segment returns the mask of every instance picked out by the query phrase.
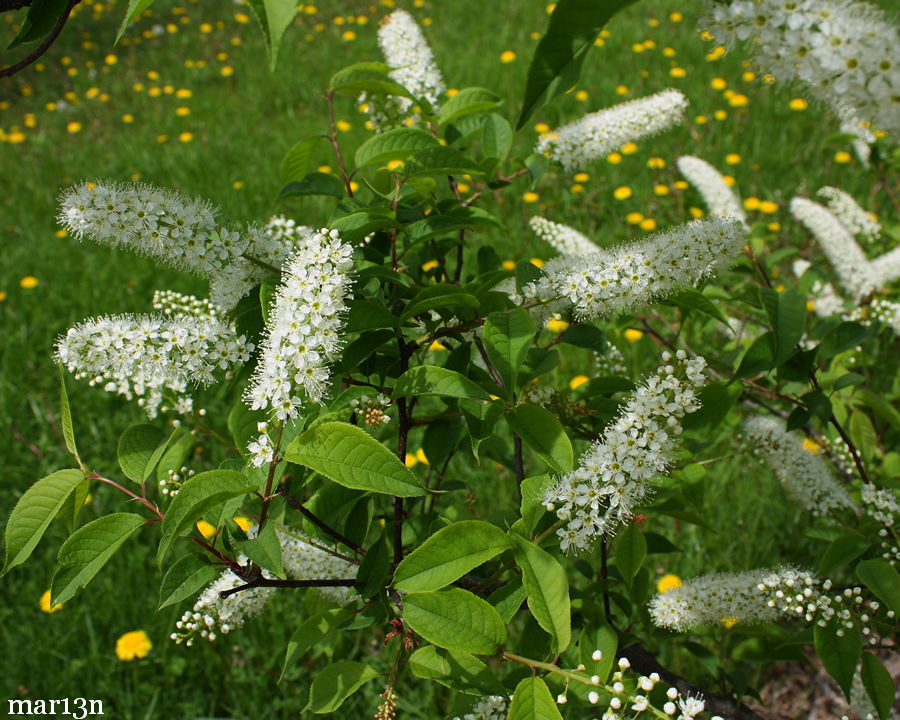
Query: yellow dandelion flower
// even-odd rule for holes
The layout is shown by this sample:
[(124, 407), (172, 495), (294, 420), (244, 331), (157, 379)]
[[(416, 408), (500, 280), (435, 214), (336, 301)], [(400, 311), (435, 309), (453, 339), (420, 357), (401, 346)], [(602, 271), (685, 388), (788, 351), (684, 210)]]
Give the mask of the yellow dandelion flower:
[(502, 269), (507, 271), (511, 271), (515, 270), (516, 264), (513, 260), (506, 260), (502, 262)]
[(772, 222), (767, 225), (768, 230), (772, 232), (776, 232), (780, 231), (781, 227), (780, 223), (778, 222)]
[(421, 269), (426, 272), (439, 267), (440, 263), (436, 260), (430, 260), (423, 264), (422, 263)]
[(727, 86), (727, 82), (724, 78), (718, 77), (711, 80), (710, 84), (713, 89), (718, 90), (724, 90)]
[(714, 112), (714, 119), (721, 121), (725, 120), (728, 116), (727, 111), (719, 109)]
[(667, 47), (663, 49), (662, 53), (664, 57), (671, 58), (676, 56), (677, 52), (674, 48)]
[(66, 131), (72, 134), (80, 132), (82, 129), (82, 124), (77, 121), (70, 121), (66, 126)]
[(623, 145), (620, 149), (623, 154), (633, 154), (637, 153), (639, 148), (637, 144), (633, 142), (630, 142)]
[(773, 214), (777, 212), (779, 208), (778, 204), (772, 201), (764, 201), (760, 203), (760, 210), (764, 213), (769, 214)]
[(517, 56), (515, 52), (511, 50), (506, 50), (501, 53), (499, 58), (501, 63), (507, 64), (515, 61)]
[(181, 107), (176, 108), (175, 112), (177, 116), (183, 117), (188, 116), (191, 112), (190, 108), (183, 106), (179, 106)]
[(689, 212), (693, 219), (698, 219), (704, 217), (704, 212), (702, 209), (695, 207), (690, 207)]
[(584, 183), (590, 180), (590, 175), (583, 172), (579, 172), (574, 175), (573, 178), (574, 181), (580, 183)]
[(627, 223), (633, 225), (637, 225), (641, 223), (644, 219), (643, 213), (634, 211), (627, 214), (625, 219)]
[(418, 460), (414, 454), (407, 453), (405, 456), (405, 460), (404, 463), (407, 468), (411, 468), (418, 464)]
[(236, 190), (238, 190), (244, 187), (244, 182), (239, 180), (238, 181), (234, 181), (232, 184), (232, 188)]
[(834, 155), (835, 162), (842, 164), (851, 163), (852, 158), (849, 152), (843, 151), (839, 151)]
[(191, 98), (193, 94), (192, 90), (185, 88), (180, 88), (175, 93), (176, 98), (183, 99), (187, 99)]
[(651, 231), (657, 229), (657, 222), (652, 218), (645, 218), (640, 224), (641, 229), (647, 231)]
[(342, 33), (341, 37), (345, 41), (354, 41), (357, 36), (355, 32), (351, 30), (347, 30)]
[(657, 589), (660, 594), (664, 594), (672, 590), (680, 588), (682, 585), (682, 580), (677, 575), (671, 574), (664, 574), (657, 582)]
[(822, 450), (821, 446), (813, 440), (807, 437), (803, 441), (803, 449), (809, 453), (813, 455), (818, 455)]
[(627, 95), (629, 91), (628, 87), (624, 85), (620, 85), (618, 86), (617, 86), (615, 91), (619, 95)]
[(191, 142), (194, 138), (193, 134), (189, 132), (183, 132), (179, 134), (178, 139), (181, 143), (187, 143)]
[(624, 200), (632, 197), (633, 193), (632, 189), (628, 186), (620, 186), (613, 191), (613, 195), (615, 199), (620, 200)]
[(670, 189), (667, 185), (663, 184), (656, 184), (653, 189), (655, 195), (660, 196), (664, 196), (670, 194)]
[(669, 20), (672, 22), (678, 22), (682, 21), (683, 17), (682, 13), (676, 11), (669, 14)]
[(126, 633), (117, 640), (115, 652), (119, 660), (124, 662), (133, 660), (137, 658), (146, 658), (152, 648), (152, 644), (146, 632), (141, 630)]
[(40, 596), (39, 603), (40, 610), (45, 613), (50, 614), (54, 613), (62, 609), (63, 605), (61, 602), (51, 606), (50, 602), (51, 600), (51, 591), (48, 589)]
[(104, 59), (105, 64), (110, 65), (115, 65), (118, 61), (118, 57), (113, 54), (107, 54)]
[(249, 15), (242, 13), (235, 13), (234, 18), (237, 22), (241, 24), (245, 24), (249, 23), (250, 19)]
[(347, 121), (342, 119), (337, 121), (336, 124), (337, 129), (343, 132), (349, 131), (352, 127), (351, 123)]
[(223, 66), (220, 70), (220, 74), (224, 77), (231, 77), (234, 73), (234, 68), (230, 66)]
[(434, 352), (437, 351), (442, 351), (447, 349), (446, 346), (442, 345), (438, 340), (434, 340), (429, 346), (429, 350)]
[(33, 289), (39, 285), (39, 281), (37, 277), (28, 275), (22, 278), (19, 283), (21, 288), (26, 289)]
[(754, 211), (759, 209), (761, 202), (757, 197), (752, 196), (744, 199), (743, 204), (744, 208), (751, 211)]
[(577, 375), (570, 380), (569, 385), (570, 389), (574, 390), (586, 383), (591, 379), (585, 375)]
[(6, 291), (4, 291), (0, 290), (0, 302), (6, 301), (7, 295)]
[(540, 122), (535, 125), (535, 131), (541, 134), (549, 132), (551, 129), (548, 123)]
[(415, 456), (418, 462), (422, 464), (428, 465), (429, 463), (428, 459), (423, 449), (420, 448), (415, 451)]
[(739, 622), (739, 618), (735, 616), (726, 616), (728, 617), (723, 617), (720, 621), (726, 629), (730, 629)]
[(694, 118), (695, 123), (701, 125), (708, 123), (708, 117), (704, 115), (699, 115)]
[(580, 90), (575, 93), (576, 100), (580, 101), (584, 101), (588, 100), (589, 96), (588, 92), (584, 90)]
[(544, 266), (545, 262), (543, 259), (535, 257), (530, 258), (529, 262), (536, 267), (541, 268)]
[(686, 69), (679, 66), (675, 66), (677, 67), (670, 68), (669, 73), (670, 77), (675, 78), (682, 78), (686, 77), (687, 73)]
[(68, 233), (65, 229), (59, 229), (54, 232), (55, 237), (62, 239), (63, 238), (67, 237)]
[(607, 161), (611, 164), (619, 164), (622, 160), (622, 155), (617, 152), (613, 152), (606, 157)]
[(750, 70), (743, 72), (741, 77), (742, 81), (747, 82), (753, 82), (756, 78), (756, 74)]
[(246, 532), (251, 528), (253, 524), (251, 520), (245, 517), (241, 516), (236, 516), (231, 519), (238, 525), (238, 527), (245, 532)]
[(6, 141), (11, 143), (18, 144), (23, 142), (26, 140), (26, 136), (23, 132), (19, 131), (14, 131), (6, 135)]
[(551, 318), (546, 323), (545, 327), (551, 332), (556, 334), (560, 334), (564, 332), (569, 328), (570, 324), (563, 320), (555, 318)]
[(134, 116), (129, 113), (125, 113), (127, 114), (123, 114), (121, 119), (124, 123), (129, 124), (133, 122), (134, 120)]
[(726, 54), (726, 50), (724, 46), (719, 45), (714, 48), (706, 55), (706, 59), (711, 62), (718, 61)]
[(583, 185), (577, 183), (570, 186), (569, 191), (574, 194), (578, 194), (583, 193), (585, 189)]
[(737, 93), (729, 98), (729, 105), (733, 107), (744, 107), (749, 104), (749, 99), (745, 94)]
[(806, 303), (806, 307), (808, 312), (814, 312), (816, 307), (814, 301), (810, 299)]
[(645, 50), (645, 45), (642, 43), (634, 43), (631, 47), (632, 51), (636, 53), (643, 53)]
[(666, 162), (663, 158), (657, 157), (650, 157), (647, 162), (647, 167), (651, 169), (661, 169), (666, 166)]
[(627, 328), (624, 332), (624, 336), (627, 341), (631, 343), (635, 343), (642, 339), (644, 335), (644, 332), (640, 330), (632, 328)]
[(209, 23), (202, 23), (199, 28), (201, 33), (208, 34), (212, 32), (213, 26)]
[(678, 180), (674, 182), (674, 187), (679, 190), (686, 190), (689, 186), (689, 182), (682, 180)]
[(722, 178), (724, 183), (730, 187), (734, 187), (736, 183), (736, 179), (730, 175), (723, 175)]
[(725, 160), (726, 164), (733, 165), (739, 164), (741, 161), (741, 156), (736, 153), (730, 153), (726, 155)]
[(540, 197), (537, 192), (529, 191), (523, 194), (523, 201), (527, 203), (534, 203), (539, 201)]
[(208, 540), (214, 537), (216, 533), (216, 528), (211, 524), (203, 520), (199, 520), (196, 524), (196, 528), (204, 538)]

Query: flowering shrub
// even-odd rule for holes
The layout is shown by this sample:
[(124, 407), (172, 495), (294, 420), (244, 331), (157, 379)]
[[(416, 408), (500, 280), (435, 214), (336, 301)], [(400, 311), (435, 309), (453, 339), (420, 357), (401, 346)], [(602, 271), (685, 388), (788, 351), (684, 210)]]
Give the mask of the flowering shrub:
[[(899, 252), (879, 243), (897, 235), (837, 187), (818, 191), (828, 207), (798, 195), (791, 212), (818, 240), (824, 253), (782, 268), (790, 253), (757, 256), (766, 227), (749, 226), (737, 194), (716, 169), (700, 158), (682, 156), (677, 166), (708, 204), (709, 214), (629, 243), (611, 244), (550, 218), (532, 217), (529, 225), (555, 256), (545, 263), (504, 264), (483, 234), (501, 231), (514, 203), (493, 202), (509, 186), (540, 183), (682, 121), (688, 99), (673, 89), (603, 110), (543, 134), (531, 154), (516, 155), (517, 134), (498, 95), (476, 86), (449, 93), (422, 31), (408, 13), (396, 10), (378, 34), (387, 64), (365, 62), (337, 71), (326, 88), (327, 130), (299, 140), (283, 162), (283, 197), (319, 197), (329, 203), (328, 220), (305, 226), (280, 216), (263, 225), (227, 227), (208, 203), (146, 185), (87, 182), (62, 193), (59, 219), (73, 236), (131, 251), (209, 280), (209, 300), (158, 291), (147, 315), (101, 317), (78, 324), (57, 340), (55, 359), (76, 377), (138, 402), (153, 422), (126, 429), (117, 441), (118, 467), (95, 468), (78, 450), (76, 425), (62, 381), (62, 435), (75, 467), (54, 472), (25, 491), (6, 522), (4, 574), (26, 561), (54, 519), (67, 530), (44, 611), (69, 603), (135, 533), (158, 541), (159, 607), (190, 603), (170, 634), (175, 643), (215, 642), (260, 614), (275, 592), (307, 593), (306, 613), (285, 646), (285, 673), (331, 634), (381, 635), (366, 659), (339, 659), (317, 672), (305, 711), (332, 714), (369, 682), (381, 687), (375, 718), (392, 719), (412, 678), (446, 687), (448, 714), (469, 718), (756, 717), (743, 701), (753, 693), (744, 676), (700, 644), (736, 627), (745, 641), (734, 655), (747, 666), (798, 655), (797, 645), (810, 645), (854, 705), (885, 718), (893, 701), (893, 684), (876, 651), (889, 647), (900, 605), (897, 534), (900, 419), (895, 379), (880, 371), (895, 350), (900, 307), (885, 297), (900, 276)], [(873, 34), (890, 35), (881, 14), (849, 3), (804, 3), (802, 13), (764, 0), (715, 7), (710, 30), (755, 40), (775, 71), (809, 82), (836, 110), (885, 124), (894, 80), (870, 47)], [(733, 572), (656, 581), (652, 556), (677, 550), (669, 538), (649, 529), (648, 518), (702, 526), (705, 514), (729, 510), (704, 504), (704, 487), (731, 458), (771, 469), (821, 550), (805, 567), (736, 568)], [(519, 127), (536, 107), (564, 91), (604, 23), (623, 2), (560, 1), (530, 69)], [(376, 132), (350, 154), (334, 129), (334, 104), (348, 99), (363, 105)], [(515, 499), (513, 511), (493, 513), (466, 492), (467, 468), (495, 462), (497, 492)], [(848, 31), (822, 14), (832, 8), (866, 41), (854, 58), (861, 70), (846, 74), (827, 41)], [(99, 483), (118, 490), (131, 509), (78, 523), (85, 496)], [(624, 323), (629, 338), (654, 348), (649, 373), (630, 369), (614, 340)], [(116, 653), (125, 661), (148, 655), (150, 639), (137, 631), (121, 637)], [(310, 172), (312, 150), (321, 139), (331, 145), (339, 173)], [(708, 675), (695, 681), (674, 671), (684, 654), (701, 652)], [(798, 29), (818, 37), (809, 65), (796, 65)], [(879, 163), (886, 142), (865, 149)], [(563, 380), (562, 365), (580, 372), (573, 382)]]

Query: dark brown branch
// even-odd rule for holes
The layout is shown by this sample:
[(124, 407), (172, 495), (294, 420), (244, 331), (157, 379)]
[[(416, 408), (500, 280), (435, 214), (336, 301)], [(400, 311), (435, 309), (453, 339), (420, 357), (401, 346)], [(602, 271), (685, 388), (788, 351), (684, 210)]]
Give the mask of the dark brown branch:
[(56, 24), (50, 32), (36, 49), (32, 53), (13, 65), (0, 70), (0, 78), (9, 77), (29, 66), (41, 57), (55, 41), (61, 32), (74, 8), (82, 0), (71, 0), (60, 16)]
[(0, 13), (4, 12), (13, 11), (32, 5), (32, 0), (0, 0)]
[(321, 530), (332, 537), (337, 541), (361, 555), (365, 555), (366, 551), (360, 546), (337, 531), (329, 526), (297, 500), (289, 495), (283, 487), (279, 487), (277, 493), (284, 497), (287, 503), (302, 514)]
[(626, 657), (636, 671), (644, 675), (649, 675), (655, 671), (664, 681), (673, 686), (683, 695), (701, 696), (705, 702), (705, 709), (710, 713), (737, 720), (762, 720), (762, 718), (741, 702), (727, 695), (712, 694), (695, 685), (683, 677), (662, 666), (654, 655), (637, 643), (626, 648), (619, 653), (621, 657)]
[(224, 599), (239, 592), (259, 587), (288, 588), (338, 587), (352, 587), (356, 584), (356, 580), (351, 578), (344, 579), (324, 580), (285, 580), (265, 578), (260, 577), (245, 584), (232, 589), (220, 592), (220, 598)]

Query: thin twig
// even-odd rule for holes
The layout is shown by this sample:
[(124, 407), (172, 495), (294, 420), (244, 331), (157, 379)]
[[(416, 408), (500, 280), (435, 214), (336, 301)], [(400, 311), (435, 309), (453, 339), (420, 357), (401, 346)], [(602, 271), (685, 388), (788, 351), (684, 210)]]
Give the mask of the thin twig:
[(13, 75), (27, 67), (40, 58), (49, 48), (53, 44), (65, 25), (73, 9), (82, 0), (71, 0), (60, 16), (56, 24), (38, 47), (30, 54), (15, 64), (0, 70), (0, 78), (8, 77)]
[(353, 587), (357, 581), (351, 578), (327, 580), (323, 579), (305, 580), (287, 580), (273, 579), (261, 577), (235, 588), (220, 592), (220, 598), (224, 599), (239, 592), (259, 587), (286, 588), (343, 587)]
[(366, 551), (356, 543), (346, 537), (333, 528), (328, 525), (297, 500), (289, 495), (282, 486), (276, 492), (285, 498), (286, 502), (301, 513), (315, 525), (336, 540), (360, 555), (365, 555)]

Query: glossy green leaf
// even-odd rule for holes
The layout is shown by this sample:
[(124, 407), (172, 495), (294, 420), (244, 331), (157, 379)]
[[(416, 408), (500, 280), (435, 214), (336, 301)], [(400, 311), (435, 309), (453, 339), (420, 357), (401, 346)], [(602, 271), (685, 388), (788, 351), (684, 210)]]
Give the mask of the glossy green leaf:
[(870, 541), (855, 531), (849, 531), (837, 537), (830, 545), (820, 560), (818, 570), (820, 574), (826, 577), (831, 576), (835, 571), (863, 554), (870, 546)]
[(281, 161), (280, 166), (280, 179), (282, 186), (302, 179), (309, 173), (311, 165), (313, 153), (317, 144), (325, 137), (320, 135), (316, 135), (302, 139), (295, 144), (291, 148)]
[(392, 452), (361, 428), (340, 422), (325, 422), (308, 430), (290, 442), (285, 453), (285, 458), (290, 462), (305, 466), (346, 487), (402, 497), (424, 496), (428, 493), (419, 480)]
[(430, 133), (419, 128), (401, 127), (376, 134), (365, 141), (357, 150), (355, 154), (355, 163), (358, 169), (371, 165), (382, 165), (392, 160), (404, 160), (418, 150), (439, 145), (438, 140)]
[(881, 720), (885, 720), (889, 717), (894, 701), (896, 690), (892, 676), (879, 659), (873, 653), (865, 652), (862, 657), (861, 678), (867, 693), (878, 713)]
[(285, 672), (307, 653), (314, 648), (334, 631), (340, 623), (352, 616), (351, 610), (344, 608), (331, 608), (315, 614), (305, 620), (293, 633), (288, 643), (285, 658), (279, 680), (279, 684), (284, 678)]
[(513, 544), (516, 562), (523, 574), (523, 580), (527, 595), (528, 606), (540, 626), (551, 635), (553, 652), (558, 655), (565, 651), (571, 641), (571, 611), (568, 580), (564, 569), (554, 557), (533, 543), (510, 531), (509, 537)]
[(859, 563), (856, 568), (856, 575), (886, 606), (896, 614), (900, 614), (900, 573), (885, 560), (877, 559), (870, 559)]
[(399, 377), (395, 384), (393, 397), (410, 396), (435, 396), (472, 399), (477, 400), (489, 400), (489, 394), (473, 381), (458, 372), (437, 366), (426, 365), (412, 368)]
[(155, 0), (129, 0), (124, 19), (118, 30), (115, 40), (116, 45), (123, 35), (128, 26), (138, 18), (142, 12), (152, 4)]
[(200, 473), (188, 479), (174, 497), (162, 522), (160, 543), (158, 553), (158, 563), (162, 561), (177, 538), (187, 533), (196, 521), (209, 511), (231, 499), (254, 492), (255, 488), (251, 481), (240, 472), (220, 469)]
[(570, 441), (557, 417), (545, 408), (531, 404), (524, 404), (516, 407), (506, 414), (506, 418), (511, 427), (522, 439), (525, 444), (548, 465), (559, 472), (568, 472), (572, 469), (574, 461), (573, 449)]
[(554, 482), (552, 475), (542, 475), (524, 478), (520, 487), (521, 493), (520, 513), (528, 533), (533, 533), (540, 520), (546, 512), (543, 500), (544, 496)]
[(341, 661), (330, 664), (316, 674), (310, 689), (310, 696), (306, 708), (314, 713), (319, 714), (331, 713), (340, 708), (344, 701), (366, 683), (379, 676), (378, 671), (366, 664), (350, 661)]
[(826, 627), (814, 626), (814, 642), (817, 655), (828, 672), (849, 699), (853, 678), (859, 662), (862, 649), (862, 640), (858, 627), (848, 628), (841, 628), (843, 635), (837, 635), (838, 625), (830, 622)]
[(173, 565), (169, 569), (164, 576), (160, 587), (158, 609), (165, 607), (195, 596), (221, 574), (221, 569), (212, 565), (197, 554), (189, 553), (181, 558)]
[(51, 604), (63, 603), (74, 597), (77, 592), (89, 583), (123, 543), (145, 523), (145, 519), (139, 515), (131, 513), (116, 513), (100, 517), (75, 531), (63, 544), (58, 554), (57, 567), (51, 582)]
[[(585, 628), (579, 636), (578, 646), (580, 662), (584, 665), (586, 674), (590, 676), (599, 676), (601, 684), (607, 682), (610, 673), (616, 660), (616, 653), (618, 646), (618, 637), (612, 626), (605, 624), (595, 628)], [(601, 654), (599, 660), (594, 660), (594, 654), (598, 649)]]
[(493, 113), (486, 117), (482, 126), (481, 145), (482, 158), (496, 158), (502, 162), (508, 155), (513, 144), (514, 134), (509, 122), (500, 115)]
[(416, 676), (423, 679), (435, 681), (458, 692), (478, 696), (505, 694), (504, 687), (497, 677), (485, 663), (469, 653), (447, 650), (430, 645), (426, 645), (415, 651), (409, 658), (409, 667)]
[(409, 157), (404, 167), (404, 173), (409, 178), (425, 175), (455, 175), (460, 174), (483, 175), (483, 171), (474, 160), (454, 148), (439, 145), (418, 150)]
[(875, 456), (878, 450), (878, 443), (877, 434), (873, 425), (868, 415), (863, 412), (857, 410), (851, 414), (849, 424), (850, 435), (853, 442), (862, 455), (864, 460), (871, 461)]
[(448, 585), (495, 556), (511, 547), (505, 532), (492, 524), (477, 520), (467, 520), (454, 523), (437, 531), (401, 562), (394, 573), (393, 587), (405, 592), (424, 592), (439, 589)]
[(506, 720), (563, 720), (558, 707), (546, 684), (540, 677), (530, 676), (520, 681), (515, 689)]
[(637, 525), (632, 523), (628, 525), (616, 536), (614, 549), (616, 565), (629, 587), (642, 564), (647, 552), (646, 541), (641, 531)]
[(715, 319), (723, 323), (727, 324), (724, 317), (716, 305), (700, 291), (692, 288), (687, 288), (668, 296), (664, 300), (665, 304), (673, 305), (680, 308), (685, 311), (694, 311), (699, 312)]
[(521, 129), (536, 109), (553, 98), (567, 91), (577, 83), (585, 58), (593, 45), (600, 31), (618, 11), (631, 4), (635, 0), (608, 0), (601, 2), (594, 0), (558, 0), (550, 18), (549, 27), (541, 39), (535, 51), (529, 68), (522, 111), (517, 123), (517, 129)]
[(442, 105), (437, 115), (437, 122), (442, 125), (453, 121), (462, 116), (477, 113), (484, 113), (493, 110), (504, 102), (492, 91), (481, 87), (468, 87), (461, 90)]
[(341, 69), (332, 76), (328, 87), (335, 93), (355, 97), (361, 92), (400, 96), (414, 98), (405, 87), (391, 78), (388, 73), (390, 69), (387, 65), (377, 62), (361, 62)]
[(269, 521), (258, 533), (256, 537), (237, 543), (238, 549), (260, 567), (273, 573), (276, 577), (284, 579), (285, 575), (283, 564), (282, 549), (274, 524)]
[(433, 644), (450, 650), (489, 655), (495, 653), (507, 637), (506, 628), (498, 613), (488, 602), (465, 590), (458, 588), (451, 588), (425, 593), (412, 593), (405, 596), (403, 603), (404, 609), (403, 618), (414, 631)]
[(64, 440), (67, 449), (77, 460), (78, 454), (74, 433), (71, 411), (65, 384), (65, 376), (63, 366), (59, 364), (60, 396), (60, 422)]
[(291, 197), (304, 196), (329, 196), (339, 198), (343, 197), (345, 189), (344, 183), (336, 175), (315, 171), (307, 174), (299, 180), (286, 184), (279, 192), (279, 200)]
[(146, 424), (129, 427), (119, 438), (117, 449), (118, 462), (125, 476), (135, 482), (140, 483), (153, 471), (155, 464), (149, 465), (154, 456), (158, 462), (160, 454), (156, 452), (165, 439), (165, 433), (154, 425)]
[(768, 316), (769, 323), (772, 328), (774, 342), (773, 365), (778, 366), (794, 353), (804, 333), (807, 313), (806, 306), (806, 299), (796, 288), (790, 287), (780, 292), (772, 288), (763, 288), (759, 290), (761, 302)]
[(37, 481), (22, 495), (11, 512), (5, 528), (5, 546), (3, 570), (0, 576), (5, 575), (8, 571), (26, 560), (40, 540), (50, 523), (59, 512), (69, 496), (83, 480), (84, 476), (80, 470), (68, 469), (55, 472)]
[(297, 3), (292, 0), (249, 0), (248, 5), (256, 18), (263, 32), (266, 42), (268, 53), (270, 70), (274, 70), (277, 63), (278, 54), (283, 36), (288, 27), (292, 24), (297, 12)]
[(482, 330), (483, 342), (489, 358), (499, 374), (508, 391), (518, 390), (517, 381), (519, 370), (524, 362), (535, 335), (536, 326), (529, 312), (521, 307), (509, 312), (496, 312), (489, 314)]
[(497, 611), (504, 623), (509, 623), (515, 615), (527, 598), (527, 594), (521, 576), (512, 579), (503, 584), (488, 597), (488, 601)]

